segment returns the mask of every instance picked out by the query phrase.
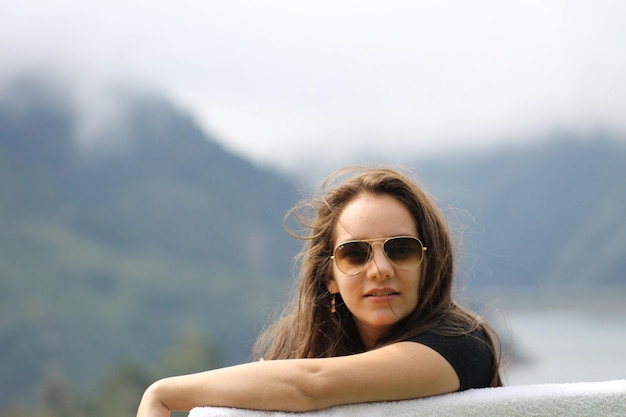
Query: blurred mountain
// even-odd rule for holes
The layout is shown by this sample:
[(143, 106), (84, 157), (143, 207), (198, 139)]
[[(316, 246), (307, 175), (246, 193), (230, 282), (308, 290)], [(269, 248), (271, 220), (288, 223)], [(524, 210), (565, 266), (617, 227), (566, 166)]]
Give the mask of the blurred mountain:
[(462, 242), (462, 268), (467, 284), (474, 286), (575, 287), (599, 287), (626, 284), (626, 224), (621, 220), (626, 208), (626, 142), (598, 132), (594, 137), (557, 136), (534, 145), (522, 145), (505, 147), (487, 154), (466, 154), (415, 163), (415, 169), (433, 193), (440, 198), (456, 233)]
[(145, 94), (119, 93), (123, 116), (88, 139), (81, 137), (80, 121), (71, 99), (62, 91), (28, 78), (15, 83), (5, 90), (0, 100), (0, 349), (3, 370), (0, 374), (0, 404), (31, 389), (50, 363), (61, 366), (74, 379), (87, 383), (117, 360), (129, 358), (153, 362), (177, 340), (182, 328), (197, 328), (211, 335), (225, 350), (227, 361), (244, 361), (255, 336), (278, 299), (283, 299), (290, 288), (290, 264), (299, 247), (283, 229), (283, 216), (296, 200), (295, 185), (276, 172), (254, 165), (223, 150), (215, 141), (201, 132), (191, 118), (161, 98)]
[[(161, 97), (145, 93), (117, 92), (108, 116), (85, 121), (85, 109), (65, 89), (28, 77), (6, 86), (0, 92), (0, 358), (0, 405), (30, 396), (49, 366), (57, 366), (88, 390), (103, 371), (122, 360), (155, 361), (189, 328), (210, 335), (223, 350), (227, 363), (245, 360), (255, 336), (291, 289), (291, 260), (300, 246), (283, 231), (282, 217), (297, 199), (296, 181), (266, 167), (257, 166), (224, 150), (215, 140), (200, 130), (191, 117)], [(458, 241), (463, 244), (460, 284), (468, 287), (547, 286), (603, 287), (626, 283), (626, 228), (621, 218), (626, 211), (626, 151), (623, 143), (604, 138), (581, 141), (567, 139), (480, 154), (423, 160), (410, 164), (445, 208)]]

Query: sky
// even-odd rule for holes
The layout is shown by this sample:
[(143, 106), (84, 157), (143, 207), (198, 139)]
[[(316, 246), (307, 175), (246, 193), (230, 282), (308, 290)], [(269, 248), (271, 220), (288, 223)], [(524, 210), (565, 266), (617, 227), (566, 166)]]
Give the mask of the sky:
[[(626, 138), (626, 2), (619, 0), (434, 0), (430, 1), (368, 0), (215, 0), (145, 1), (3, 0), (0, 9), (0, 77), (6, 78), (23, 71), (43, 70), (57, 73), (82, 86), (127, 83), (160, 92), (188, 112), (227, 148), (255, 161), (285, 167), (352, 162), (360, 158), (398, 160), (448, 152), (490, 148), (511, 142), (541, 140), (560, 130), (585, 134), (601, 129)], [(91, 94), (91, 111), (98, 112), (102, 106), (98, 94)]]

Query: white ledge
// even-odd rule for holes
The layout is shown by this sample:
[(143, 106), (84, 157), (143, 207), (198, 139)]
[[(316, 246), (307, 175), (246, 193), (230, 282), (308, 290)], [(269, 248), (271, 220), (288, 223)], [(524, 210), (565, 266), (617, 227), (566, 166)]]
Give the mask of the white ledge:
[(258, 411), (218, 407), (201, 407), (192, 409), (188, 417), (276, 417), (287, 416), (310, 417), (361, 417), (365, 416), (382, 417), (415, 417), (422, 416), (445, 417), (480, 416), (517, 417), (539, 416), (598, 417), (626, 417), (626, 379), (613, 381), (582, 383), (528, 385), (477, 389), (433, 397), (402, 401), (344, 405), (316, 411), (302, 413)]

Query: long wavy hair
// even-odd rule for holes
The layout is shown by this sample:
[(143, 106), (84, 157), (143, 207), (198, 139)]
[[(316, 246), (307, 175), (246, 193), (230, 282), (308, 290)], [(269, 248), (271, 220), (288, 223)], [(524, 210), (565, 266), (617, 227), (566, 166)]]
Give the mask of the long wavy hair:
[(352, 167), (337, 171), (325, 179), (318, 193), (295, 207), (287, 214), (286, 219), (293, 217), (303, 229), (300, 233), (287, 228), (294, 237), (304, 240), (304, 248), (296, 259), (299, 266), (299, 278), (293, 300), (288, 303), (279, 319), (259, 336), (253, 351), (255, 358), (281, 359), (333, 357), (358, 353), (367, 350), (362, 342), (350, 312), (337, 293), (337, 313), (330, 312), (331, 295), (326, 286), (332, 275), (331, 259), (336, 223), (344, 207), (358, 196), (365, 194), (392, 196), (402, 203), (411, 214), (417, 226), (418, 235), (428, 249), (423, 267), (417, 306), (410, 315), (397, 323), (376, 342), (375, 348), (404, 340), (409, 337), (430, 330), (449, 335), (468, 334), (478, 329), (484, 333), (495, 360), (492, 386), (501, 385), (500, 372), (500, 342), (497, 335), (488, 324), (453, 300), (454, 254), (447, 224), (442, 213), (425, 191), (406, 173), (394, 168)]

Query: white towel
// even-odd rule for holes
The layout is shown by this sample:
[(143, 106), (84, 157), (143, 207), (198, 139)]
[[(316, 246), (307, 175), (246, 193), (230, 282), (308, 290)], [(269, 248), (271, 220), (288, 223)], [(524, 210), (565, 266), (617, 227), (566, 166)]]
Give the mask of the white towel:
[(423, 416), (444, 417), (483, 417), (487, 416), (508, 417), (550, 416), (587, 417), (626, 417), (626, 380), (601, 382), (530, 385), (478, 389), (432, 397), (402, 401), (369, 403), (338, 406), (316, 411), (300, 413), (259, 411), (217, 407), (201, 407), (192, 409), (188, 417), (364, 417), (419, 417)]

